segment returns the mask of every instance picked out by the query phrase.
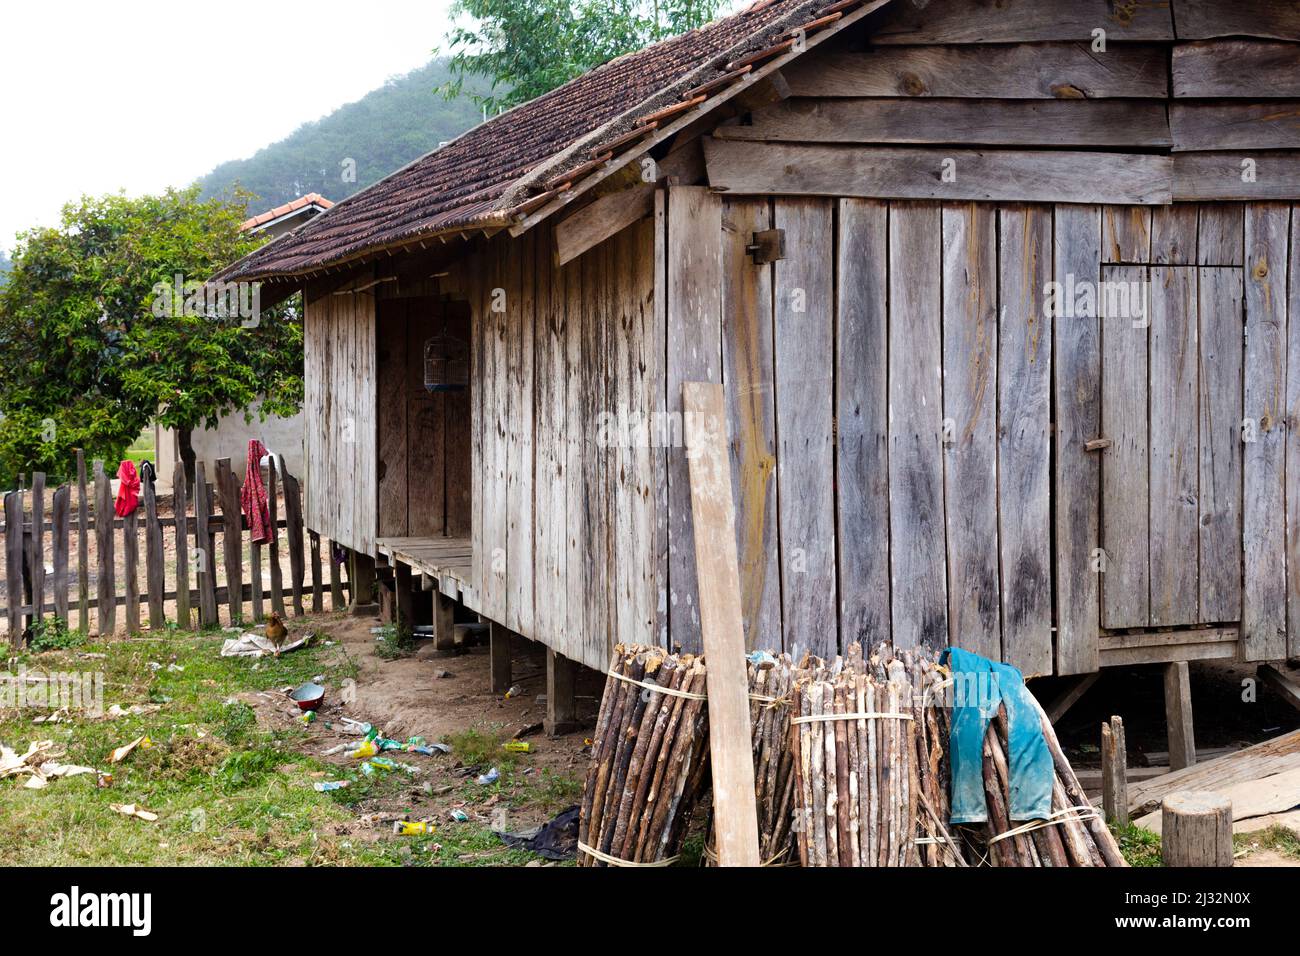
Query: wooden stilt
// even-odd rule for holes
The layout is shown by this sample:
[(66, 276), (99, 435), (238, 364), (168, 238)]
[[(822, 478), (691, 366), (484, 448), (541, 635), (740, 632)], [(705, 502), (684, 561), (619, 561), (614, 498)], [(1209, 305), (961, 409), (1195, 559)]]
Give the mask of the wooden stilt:
[(414, 610), (413, 574), (410, 566), (402, 563), (396, 563), (394, 572), (396, 623), (400, 629), (411, 630), (415, 627)]
[(432, 595), (432, 602), (435, 650), (442, 652), (449, 652), (455, 650), (455, 602), (447, 596), (435, 590)]
[(1165, 705), (1168, 734), (1170, 768), (1175, 771), (1195, 764), (1196, 760), (1192, 705), (1190, 691), (1189, 665), (1186, 661), (1170, 662), (1165, 667), (1164, 683)]
[(576, 699), (575, 694), (576, 664), (548, 647), (546, 653), (547, 700), (544, 724), (545, 733), (552, 737), (571, 732), (576, 726)]
[(491, 693), (496, 694), (505, 694), (511, 686), (511, 633), (505, 626), (491, 621), (490, 628), (490, 651)]
[(352, 550), (350, 554), (351, 571), (349, 576), (352, 587), (351, 606), (355, 612), (362, 608), (367, 614), (372, 610), (369, 606), (375, 604), (376, 565), (373, 557)]

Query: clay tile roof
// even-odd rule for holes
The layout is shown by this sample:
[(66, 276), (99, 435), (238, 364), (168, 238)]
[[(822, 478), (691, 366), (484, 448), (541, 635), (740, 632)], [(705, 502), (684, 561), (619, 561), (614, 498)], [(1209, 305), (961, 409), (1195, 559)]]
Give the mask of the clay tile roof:
[(334, 203), (317, 193), (313, 192), (244, 221), (240, 227), (240, 232), (250, 230), (300, 210), (310, 205), (317, 205), (323, 210), (327, 210), (333, 207)]
[[(675, 105), (718, 95), (713, 82), (733, 72), (724, 89), (750, 72), (736, 61), (780, 45), (790, 30), (823, 18), (838, 20), (855, 7), (876, 8), (882, 0), (760, 0), (739, 13), (608, 62), (550, 92), (480, 124), (458, 138), (339, 203), (300, 228), (262, 247), (224, 271), (222, 280), (292, 278), (438, 234), (504, 226), (545, 204), (546, 184), (564, 189), (556, 174), (571, 168), (580, 175), (592, 172), (590, 160), (612, 143), (619, 149), (638, 142), (638, 120)], [(658, 122), (668, 124), (680, 111)]]

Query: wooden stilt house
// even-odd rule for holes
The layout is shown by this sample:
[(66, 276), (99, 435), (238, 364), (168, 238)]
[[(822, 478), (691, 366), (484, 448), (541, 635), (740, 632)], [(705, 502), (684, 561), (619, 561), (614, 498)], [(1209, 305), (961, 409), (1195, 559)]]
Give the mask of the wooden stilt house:
[[(604, 668), (617, 641), (697, 645), (699, 629), (687, 464), (679, 436), (682, 382), (719, 381), (726, 387), (746, 633), (750, 646), (832, 652), (854, 640), (953, 643), (1017, 664), (1028, 675), (1088, 675), (1105, 666), (1227, 658), (1254, 661), (1300, 654), (1300, 131), (1300, 6), (1276, 0), (844, 0), (767, 0), (708, 27), (611, 62), (462, 136), (243, 260), (223, 277), (306, 291), (308, 527), (360, 554), (396, 566), (399, 583), (422, 581), (507, 631), (541, 642), (563, 660)], [(459, 344), (469, 362), (465, 389), (429, 391), (428, 361), (452, 363)]]

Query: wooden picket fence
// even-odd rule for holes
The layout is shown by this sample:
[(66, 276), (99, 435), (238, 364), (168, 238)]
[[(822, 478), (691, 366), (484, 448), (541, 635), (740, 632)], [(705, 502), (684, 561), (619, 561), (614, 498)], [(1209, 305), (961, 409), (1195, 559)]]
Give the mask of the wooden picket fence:
[[(322, 540), (316, 532), (309, 532), (311, 578), (308, 582), (300, 482), (286, 470), (280, 475), (272, 458), (266, 487), (272, 528), (271, 541), (258, 546), (246, 541), (250, 575), (244, 573), (246, 519), (241, 511), (239, 482), (227, 457), (213, 462), (214, 483), (208, 483), (204, 463), (198, 462), (192, 487), (178, 461), (174, 475), (171, 517), (161, 517), (153, 480), (141, 476), (141, 504), (126, 518), (116, 518), (110, 477), (97, 459), (89, 483), (83, 454), (78, 450), (75, 509), (72, 484), (55, 489), (47, 521), (45, 475), (34, 473), (30, 490), (21, 488), (4, 495), (4, 589), (0, 620), (6, 621), (9, 643), (18, 647), (26, 630), (51, 613), (73, 627), (72, 612), (76, 612), (78, 630), (91, 634), (90, 613), (94, 608), (98, 634), (115, 633), (119, 606), (123, 608), (127, 633), (141, 632), (141, 606), (148, 606), (148, 630), (160, 630), (173, 622), (180, 628), (246, 623), (245, 604), (251, 605), (251, 622), (261, 622), (269, 609), (283, 616), (305, 614), (304, 596), (309, 594), (312, 613), (324, 611), (324, 590), (328, 586), (334, 610), (346, 605), (339, 565), (329, 556), (327, 582), (322, 573)], [(289, 580), (286, 588), (281, 560), (282, 544), (288, 545)], [(221, 538), (223, 584), (218, 586), (217, 536)], [(141, 537), (143, 541), (145, 582), (142, 590), (139, 577)], [(263, 549), (269, 566), (269, 588), (263, 579)], [(75, 570), (70, 570), (73, 539), (77, 548)], [(172, 542), (174, 559), (167, 561), (167, 534)], [(47, 544), (51, 546), (51, 574), (46, 571)], [(120, 566), (114, 551), (123, 548)]]

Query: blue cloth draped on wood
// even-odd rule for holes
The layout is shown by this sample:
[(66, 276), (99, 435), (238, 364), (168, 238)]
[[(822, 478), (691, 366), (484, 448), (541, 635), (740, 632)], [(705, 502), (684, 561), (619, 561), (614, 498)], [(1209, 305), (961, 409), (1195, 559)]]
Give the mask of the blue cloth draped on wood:
[(951, 823), (958, 824), (986, 822), (988, 818), (983, 781), (983, 741), (990, 720), (997, 714), (999, 703), (1005, 706), (1008, 723), (1009, 818), (1013, 821), (1044, 819), (1050, 814), (1054, 773), (1053, 761), (1045, 741), (1037, 708), (1029, 698), (1020, 670), (955, 647), (944, 651), (941, 663), (948, 663), (954, 675), (953, 706), (950, 736), (951, 784)]

